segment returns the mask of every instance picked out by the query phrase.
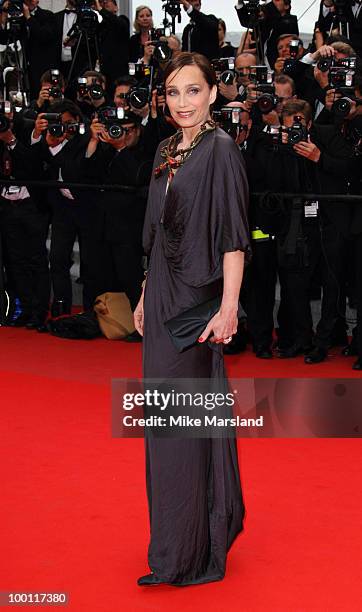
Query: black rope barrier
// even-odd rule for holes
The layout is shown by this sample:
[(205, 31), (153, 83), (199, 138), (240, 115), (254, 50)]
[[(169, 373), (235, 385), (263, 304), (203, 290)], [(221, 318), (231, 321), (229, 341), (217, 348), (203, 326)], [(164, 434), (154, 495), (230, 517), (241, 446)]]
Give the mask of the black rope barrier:
[[(147, 195), (148, 190), (148, 186), (138, 187), (127, 185), (103, 184), (83, 183), (79, 183), (51, 180), (29, 180), (7, 179), (0, 179), (0, 186), (4, 187), (13, 185), (40, 188), (51, 188), (62, 189), (109, 191), (124, 193), (134, 193), (142, 195)], [(336, 202), (347, 202), (353, 203), (362, 201), (362, 195), (334, 194), (308, 193), (286, 193), (264, 192), (251, 192), (250, 196), (254, 198), (261, 198), (268, 194), (272, 195), (277, 198), (284, 199), (290, 199), (301, 198), (307, 200), (314, 200)]]

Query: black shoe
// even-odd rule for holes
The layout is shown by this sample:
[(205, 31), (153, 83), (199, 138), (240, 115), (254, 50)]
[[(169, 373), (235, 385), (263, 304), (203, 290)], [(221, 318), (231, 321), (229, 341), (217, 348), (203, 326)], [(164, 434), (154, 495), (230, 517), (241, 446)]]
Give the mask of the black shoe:
[(362, 358), (358, 358), (354, 363), (352, 367), (353, 370), (362, 370)]
[(345, 346), (342, 351), (342, 355), (347, 357), (352, 356), (357, 356), (358, 354), (358, 350), (356, 344), (352, 338), (352, 340), (350, 344)]
[(45, 323), (46, 317), (38, 316), (32, 316), (28, 322), (25, 326), (28, 329), (32, 330), (36, 330), (40, 327), (45, 325)]
[(28, 324), (31, 319), (31, 315), (29, 314), (22, 313), (15, 319), (9, 322), (8, 325), (12, 327), (24, 327)]
[(279, 350), (279, 357), (283, 359), (293, 358), (307, 353), (312, 350), (310, 346), (302, 346), (294, 344), (293, 345), (287, 348)]
[(65, 303), (65, 301), (61, 299), (54, 301), (51, 307), (51, 316), (52, 318), (56, 318), (60, 317), (64, 315), (70, 315), (71, 313), (71, 306)]
[(142, 337), (136, 329), (135, 331), (124, 338), (124, 341), (132, 343), (137, 343), (142, 342), (143, 338)]
[(267, 346), (258, 346), (256, 347), (255, 348), (255, 354), (257, 358), (262, 359), (271, 359), (273, 356), (271, 349)]
[(165, 582), (163, 581), (154, 574), (150, 572), (150, 574), (142, 576), (137, 580), (137, 584), (140, 586), (155, 586), (161, 584), (165, 584)]
[(315, 347), (309, 354), (305, 356), (304, 362), (307, 364), (317, 364), (322, 362), (326, 359), (327, 355), (327, 350), (321, 347)]

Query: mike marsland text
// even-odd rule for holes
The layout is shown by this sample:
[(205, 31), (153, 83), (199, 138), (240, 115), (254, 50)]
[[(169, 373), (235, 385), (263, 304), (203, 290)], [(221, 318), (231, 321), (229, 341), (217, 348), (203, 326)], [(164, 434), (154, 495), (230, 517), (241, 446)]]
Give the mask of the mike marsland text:
[(215, 415), (204, 415), (203, 418), (193, 418), (184, 415), (180, 416), (174, 416), (170, 415), (163, 417), (154, 415), (146, 418), (138, 418), (127, 415), (122, 418), (123, 426), (128, 427), (188, 427), (236, 427), (264, 427), (263, 416), (256, 418), (243, 418), (238, 415), (234, 417), (226, 418), (219, 417)]

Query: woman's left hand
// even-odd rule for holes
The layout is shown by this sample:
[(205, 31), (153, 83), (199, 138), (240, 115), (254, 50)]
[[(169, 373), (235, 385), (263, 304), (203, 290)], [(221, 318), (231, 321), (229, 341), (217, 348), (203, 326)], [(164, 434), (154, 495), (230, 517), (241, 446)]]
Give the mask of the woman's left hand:
[(218, 312), (209, 322), (207, 326), (199, 338), (198, 342), (203, 344), (208, 338), (211, 343), (221, 343), (228, 344), (231, 340), (232, 336), (236, 334), (238, 325), (237, 309), (227, 310), (223, 311), (222, 307)]

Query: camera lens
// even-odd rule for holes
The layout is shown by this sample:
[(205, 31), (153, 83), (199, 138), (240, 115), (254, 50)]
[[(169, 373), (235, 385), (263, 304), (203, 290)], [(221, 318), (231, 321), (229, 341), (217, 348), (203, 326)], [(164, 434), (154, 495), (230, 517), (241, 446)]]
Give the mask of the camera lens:
[(225, 85), (229, 85), (233, 84), (234, 80), (234, 76), (235, 76), (233, 71), (227, 70), (220, 75), (220, 79)]
[(257, 105), (262, 114), (266, 114), (271, 112), (275, 107), (275, 101), (274, 96), (273, 96), (269, 94), (263, 94), (257, 101)]
[(61, 124), (50, 124), (48, 127), (48, 132), (53, 136), (58, 138), (62, 136), (64, 132), (64, 128), (63, 124), (59, 123)]
[(332, 65), (333, 59), (331, 58), (323, 58), (319, 60), (317, 64), (318, 69), (322, 72), (327, 72), (330, 68)]
[(113, 124), (108, 127), (108, 133), (111, 138), (116, 139), (120, 138), (123, 134), (124, 132), (123, 127), (117, 124)]
[(94, 100), (100, 100), (104, 95), (104, 91), (100, 84), (93, 84), (89, 87), (89, 91), (90, 97)]
[(148, 103), (149, 99), (149, 93), (148, 89), (138, 88), (140, 89), (135, 89), (130, 92), (129, 100), (131, 105), (132, 106), (137, 109), (141, 109), (142, 108)]
[(348, 98), (340, 98), (334, 102), (332, 108), (332, 112), (336, 115), (340, 117), (347, 117), (349, 114), (351, 110), (352, 106), (352, 101)]
[(153, 54), (155, 58), (158, 62), (165, 62), (170, 60), (172, 56), (172, 51), (166, 42), (158, 42), (155, 47), (154, 54)]

